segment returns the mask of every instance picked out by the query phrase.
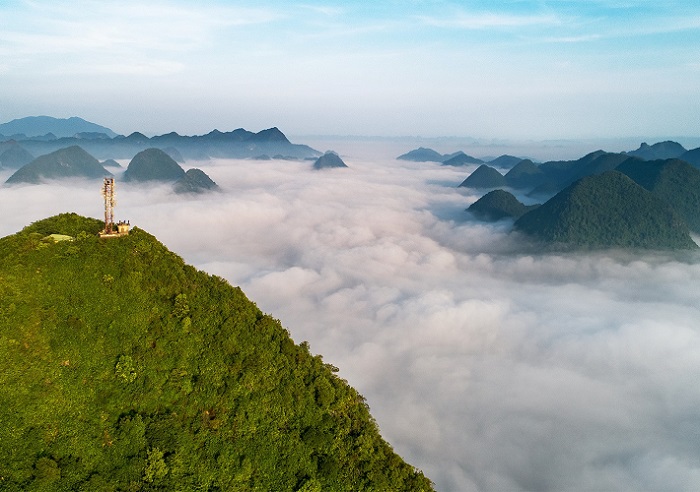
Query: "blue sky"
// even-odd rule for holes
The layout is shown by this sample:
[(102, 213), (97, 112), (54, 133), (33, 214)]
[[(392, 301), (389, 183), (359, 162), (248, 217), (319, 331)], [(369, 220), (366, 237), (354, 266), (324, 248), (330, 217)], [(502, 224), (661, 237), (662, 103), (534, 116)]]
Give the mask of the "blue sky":
[(80, 116), (125, 133), (137, 130), (153, 133), (177, 132), (189, 134), (244, 127), (255, 131), (276, 125), (289, 134), (413, 135), (527, 139), (699, 135), (700, 127), (700, 5), (694, 1), (561, 0), (557, 1), (345, 1), (267, 2), (221, 1), (186, 2), (5, 0), (0, 5), (0, 121), (41, 113), (57, 117)]

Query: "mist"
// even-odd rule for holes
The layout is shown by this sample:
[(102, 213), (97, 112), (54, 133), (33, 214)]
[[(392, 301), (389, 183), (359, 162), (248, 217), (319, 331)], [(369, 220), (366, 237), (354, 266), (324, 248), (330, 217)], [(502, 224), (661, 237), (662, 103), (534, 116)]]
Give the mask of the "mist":
[[(185, 164), (203, 169), (224, 191), (203, 196), (176, 196), (167, 184), (146, 189), (117, 182), (117, 217), (148, 231), (192, 265), (237, 285), (264, 311), (281, 320), (297, 343), (305, 341), (365, 397), (385, 439), (411, 464), (423, 470), (440, 491), (539, 490), (700, 490), (700, 255), (609, 252), (578, 254), (541, 254), (524, 245), (524, 239), (510, 232), (510, 223), (485, 224), (472, 219), (465, 209), (481, 195), (457, 186), (473, 169), (397, 161), (387, 155), (340, 154), (350, 169), (311, 171), (311, 162), (223, 160)], [(100, 183), (70, 182), (61, 184), (0, 187), (1, 236), (13, 233), (34, 220), (69, 211), (101, 218)]]

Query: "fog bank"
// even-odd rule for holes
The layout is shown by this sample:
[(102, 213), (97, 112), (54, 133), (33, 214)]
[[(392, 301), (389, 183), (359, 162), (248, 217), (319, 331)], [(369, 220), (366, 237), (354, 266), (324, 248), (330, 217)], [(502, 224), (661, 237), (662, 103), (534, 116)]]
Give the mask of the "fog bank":
[[(204, 169), (224, 190), (204, 197), (176, 197), (168, 186), (132, 188), (117, 181), (117, 217), (149, 231), (189, 263), (238, 285), (260, 308), (281, 320), (296, 342), (308, 340), (314, 353), (321, 353), (367, 400), (384, 436), (405, 459), (433, 478), (439, 491), (540, 490), (699, 490), (700, 482), (700, 322), (700, 257), (696, 254), (663, 255), (616, 252), (581, 254), (535, 254), (519, 250), (523, 239), (509, 232), (509, 223), (488, 225), (475, 221), (463, 210), (480, 196), (456, 187), (472, 170), (344, 154), (348, 168), (313, 172), (310, 162), (229, 160), (186, 164)], [(99, 182), (0, 188), (0, 205), (5, 214), (0, 235), (11, 234), (31, 221), (68, 210), (100, 218), (102, 210)]]

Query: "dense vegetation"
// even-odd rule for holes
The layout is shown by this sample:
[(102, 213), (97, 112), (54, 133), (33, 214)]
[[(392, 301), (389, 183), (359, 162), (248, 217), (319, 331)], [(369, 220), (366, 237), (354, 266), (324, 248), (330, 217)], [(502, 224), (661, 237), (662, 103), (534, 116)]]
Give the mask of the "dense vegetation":
[(700, 171), (685, 161), (674, 159), (642, 162), (629, 160), (623, 163), (617, 169), (627, 175), (639, 184), (672, 206), (675, 211), (683, 218), (693, 232), (700, 233)]
[(600, 248), (615, 247), (661, 249), (694, 249), (698, 247), (690, 237), (687, 225), (668, 204), (618, 171), (610, 171), (601, 175), (582, 178), (536, 209), (525, 214), (515, 222), (515, 228), (550, 244), (586, 248)]
[[(362, 397), (334, 373), (335, 368), (310, 354), (308, 344), (295, 345), (278, 321), (260, 311), (239, 289), (189, 266), (150, 235), (136, 227), (128, 236), (114, 239), (97, 238), (103, 223), (69, 213), (32, 224), (17, 234), (0, 239), (0, 489), (50, 491), (197, 491), (361, 491), (432, 491), (431, 481), (400, 459), (380, 436)], [(71, 235), (75, 240), (54, 241), (46, 236), (53, 233)]]

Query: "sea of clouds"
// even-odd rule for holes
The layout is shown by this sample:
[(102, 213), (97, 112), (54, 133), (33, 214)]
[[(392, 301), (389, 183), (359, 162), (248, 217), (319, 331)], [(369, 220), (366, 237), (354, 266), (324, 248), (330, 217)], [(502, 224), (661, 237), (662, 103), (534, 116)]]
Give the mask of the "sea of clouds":
[[(700, 255), (609, 252), (578, 254), (540, 254), (510, 230), (509, 223), (483, 224), (463, 210), (481, 195), (456, 187), (472, 170), (394, 160), (393, 155), (341, 155), (351, 168), (311, 171), (311, 162), (224, 160), (185, 164), (205, 170), (224, 191), (204, 196), (176, 197), (168, 186), (141, 188), (117, 184), (117, 216), (152, 233), (187, 262), (238, 285), (264, 311), (281, 320), (296, 342), (305, 341), (366, 397), (382, 433), (398, 453), (433, 479), (438, 491), (547, 491), (700, 490)], [(101, 217), (100, 182), (0, 187), (1, 235), (12, 234), (30, 222), (65, 211)]]

